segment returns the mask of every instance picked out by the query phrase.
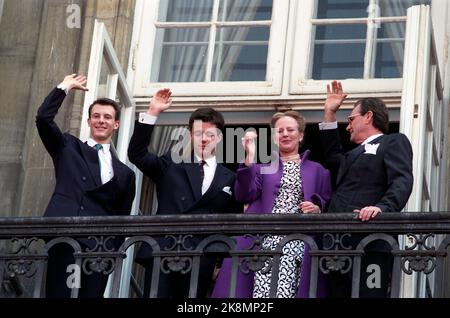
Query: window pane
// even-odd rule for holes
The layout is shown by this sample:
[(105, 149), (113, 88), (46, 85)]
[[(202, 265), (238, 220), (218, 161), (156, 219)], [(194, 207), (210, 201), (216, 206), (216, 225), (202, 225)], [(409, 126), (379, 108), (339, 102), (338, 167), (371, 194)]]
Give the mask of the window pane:
[(317, 80), (332, 79), (361, 78), (363, 77), (365, 43), (360, 43), (345, 44), (338, 43), (334, 44), (316, 44), (314, 54), (314, 61), (312, 78)]
[(217, 33), (214, 58), (213, 62), (212, 81), (264, 81), (266, 77), (266, 69), (268, 49), (268, 42), (270, 34), (270, 27), (229, 27), (227, 28), (218, 28)]
[(316, 38), (314, 48), (314, 54), (312, 78), (318, 80), (329, 79), (362, 78), (364, 69), (364, 59), (366, 31), (366, 25), (357, 24), (355, 25), (337, 25), (317, 26), (315, 34)]
[[(312, 79), (327, 79), (364, 78), (364, 71), (365, 44), (367, 36), (372, 37), (372, 32), (366, 35), (367, 25), (350, 24), (352, 25), (316, 25), (313, 60)], [(366, 76), (373, 78), (402, 78), (402, 72), (404, 48), (405, 22), (401, 23), (384, 23), (378, 25), (374, 37), (375, 44), (371, 49), (375, 52), (367, 52), (372, 59), (370, 70)], [(347, 18), (363, 18), (368, 17), (370, 11), (373, 16), (389, 17), (394, 16), (405, 16), (409, 7), (420, 4), (431, 4), (431, 0), (383, 0), (375, 1), (375, 11), (369, 6), (372, 1), (366, 0), (317, 0), (317, 19)]]
[[(229, 27), (215, 26), (211, 23), (210, 27), (192, 28), (182, 22), (213, 22), (216, 13), (218, 21), (229, 21), (246, 22), (268, 20), (272, 20), (273, 0), (164, 0), (159, 2), (159, 22), (179, 22), (176, 28), (160, 25), (156, 33), (150, 78), (150, 82), (192, 82), (215, 81), (262, 81), (266, 79), (268, 50), (271, 26), (249, 26)], [(211, 44), (209, 36), (212, 29), (216, 33), (215, 42)], [(214, 48), (213, 54), (209, 55), (211, 48)]]
[(380, 12), (381, 16), (385, 17), (392, 16), (406, 16), (408, 8), (415, 5), (426, 4), (431, 4), (431, 0), (380, 0), (379, 4), (380, 8)]
[[(156, 36), (157, 42), (163, 44), (160, 50), (156, 49), (153, 57), (151, 82), (199, 82), (205, 80), (205, 70), (207, 59), (209, 29), (195, 28), (181, 29), (183, 28), (176, 28), (172, 29), (159, 29)], [(159, 42), (158, 39), (164, 39)]]
[(397, 78), (402, 77), (402, 73), (404, 49), (405, 23), (387, 23), (382, 25), (377, 30), (376, 56), (375, 65), (375, 78)]
[(271, 20), (272, 12), (272, 0), (222, 0), (220, 3), (219, 14), (218, 21), (250, 21), (267, 20)]
[(359, 18), (368, 16), (367, 9), (369, 4), (369, 0), (318, 0), (317, 19), (334, 18)]
[(214, 0), (161, 0), (159, 6), (159, 15), (158, 20), (161, 22), (190, 22), (211, 21), (213, 4)]
[(315, 27), (316, 31), (315, 33), (316, 37), (316, 41), (319, 40), (357, 39), (361, 39), (365, 41), (366, 37), (367, 24), (353, 24), (351, 25), (320, 25)]

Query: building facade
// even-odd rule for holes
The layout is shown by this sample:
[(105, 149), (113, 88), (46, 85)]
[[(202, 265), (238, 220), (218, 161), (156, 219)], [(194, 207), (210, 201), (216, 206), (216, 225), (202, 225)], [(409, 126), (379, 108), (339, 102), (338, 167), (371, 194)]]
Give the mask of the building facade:
[[(414, 152), (414, 190), (405, 211), (450, 211), (450, 159), (449, 123), (450, 71), (448, 57), (450, 26), (450, 4), (445, 0), (111, 0), (91, 1), (87, 0), (0, 0), (0, 190), (0, 216), (40, 216), (46, 207), (54, 185), (52, 162), (39, 139), (34, 123), (36, 111), (45, 96), (68, 73), (88, 74), (89, 93), (71, 93), (56, 118), (59, 126), (83, 139), (87, 137), (87, 107), (98, 95), (119, 99), (123, 107), (120, 130), (115, 139), (116, 150), (120, 159), (127, 163), (126, 150), (136, 113), (145, 110), (152, 95), (159, 87), (170, 87), (173, 92), (173, 107), (158, 120), (161, 126), (152, 142), (153, 150), (161, 153), (173, 144), (172, 135), (177, 127), (185, 125), (191, 111), (201, 106), (213, 106), (223, 112), (233, 140), (238, 127), (265, 129), (274, 111), (292, 109), (301, 111), (308, 120), (307, 147), (318, 150), (316, 124), (321, 121), (327, 83), (335, 79), (340, 80), (349, 96), (338, 118), (342, 130), (355, 100), (361, 97), (376, 96), (385, 100), (390, 110), (391, 130), (405, 133), (411, 140)], [(137, 194), (133, 214), (151, 214), (157, 202), (152, 195), (152, 184), (137, 171)], [(418, 279), (405, 280), (403, 295), (411, 297), (424, 295)], [(230, 166), (239, 161), (238, 149), (226, 146), (225, 152), (236, 151), (236, 156), (223, 156)]]

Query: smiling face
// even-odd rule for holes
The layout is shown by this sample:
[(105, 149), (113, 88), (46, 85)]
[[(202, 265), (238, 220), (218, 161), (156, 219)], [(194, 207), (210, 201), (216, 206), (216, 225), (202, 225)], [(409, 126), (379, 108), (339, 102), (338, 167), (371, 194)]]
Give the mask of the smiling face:
[(191, 134), (191, 140), (195, 154), (202, 159), (206, 159), (210, 157), (215, 155), (216, 147), (219, 142), (220, 142), (222, 137), (219, 129), (213, 124), (208, 122), (204, 122), (199, 120), (195, 120), (192, 127)]
[(298, 122), (293, 118), (289, 116), (284, 116), (276, 121), (274, 127), (275, 131), (274, 142), (278, 145), (280, 154), (281, 156), (285, 156), (298, 154), (299, 145), (303, 138), (303, 133), (299, 131)]
[(119, 120), (116, 120), (116, 112), (113, 106), (107, 105), (95, 104), (91, 110), (90, 116), (88, 119), (88, 125), (90, 128), (90, 133), (92, 138), (98, 143), (109, 143), (113, 132), (119, 128)]

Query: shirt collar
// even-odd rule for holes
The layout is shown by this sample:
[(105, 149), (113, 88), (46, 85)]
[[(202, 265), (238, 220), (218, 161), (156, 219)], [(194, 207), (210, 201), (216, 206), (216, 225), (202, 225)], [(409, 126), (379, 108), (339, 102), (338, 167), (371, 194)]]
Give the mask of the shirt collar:
[(367, 144), (379, 137), (383, 135), (384, 134), (379, 133), (381, 134), (376, 134), (369, 137), (361, 144), (363, 145)]
[(195, 156), (196, 159), (199, 163), (202, 160), (204, 160), (207, 166), (212, 167), (216, 166), (217, 165), (217, 161), (216, 156), (213, 156), (206, 159), (203, 159), (199, 157), (196, 154)]
[[(88, 138), (87, 143), (90, 147), (95, 147), (96, 144), (98, 144), (96, 141), (91, 138)], [(102, 153), (106, 153), (110, 151), (110, 144), (102, 144), (103, 148), (100, 150), (104, 152)]]

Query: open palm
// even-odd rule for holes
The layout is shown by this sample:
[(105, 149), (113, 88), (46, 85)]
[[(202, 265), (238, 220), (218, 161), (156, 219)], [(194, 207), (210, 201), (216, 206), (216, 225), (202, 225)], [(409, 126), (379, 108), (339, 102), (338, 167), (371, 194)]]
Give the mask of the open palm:
[(68, 90), (74, 89), (77, 90), (88, 91), (88, 89), (85, 85), (87, 81), (87, 80), (86, 76), (82, 75), (78, 75), (74, 73), (66, 76), (63, 81), (63, 85), (68, 88)]
[(149, 107), (149, 113), (150, 113), (157, 116), (158, 115), (162, 112), (169, 108), (172, 102), (171, 96), (172, 92), (168, 88), (164, 88), (157, 91), (152, 98)]
[(325, 102), (325, 110), (327, 111), (336, 112), (345, 99), (346, 99), (347, 95), (343, 93), (342, 85), (341, 83), (336, 81), (332, 81), (331, 86), (331, 88), (329, 84), (327, 86), (327, 98)]
[(248, 165), (252, 164), (254, 162), (256, 149), (256, 140), (257, 136), (256, 132), (252, 131), (247, 131), (242, 139), (242, 144), (244, 148), (246, 155), (245, 164)]

